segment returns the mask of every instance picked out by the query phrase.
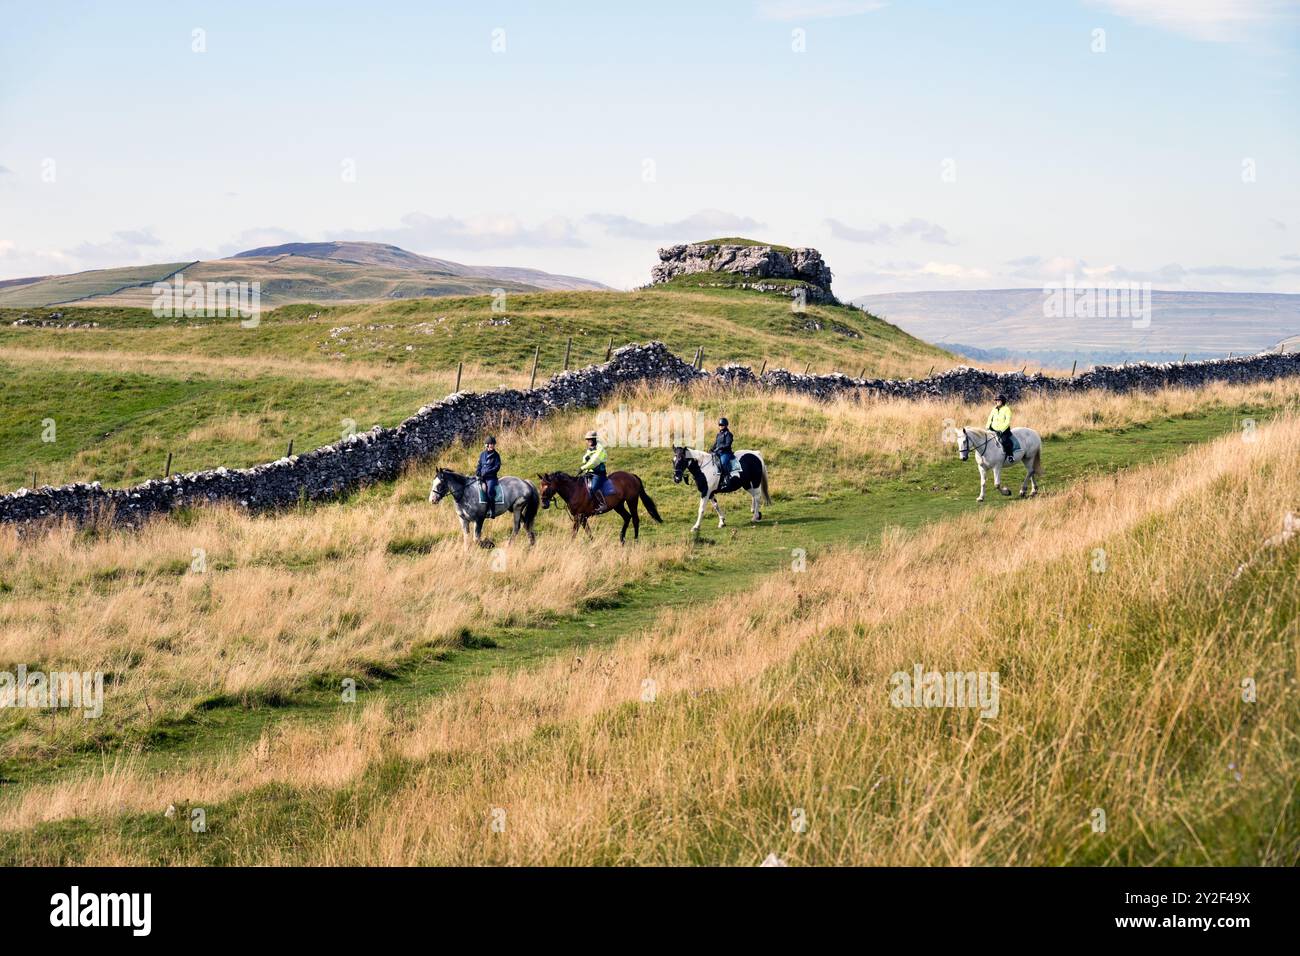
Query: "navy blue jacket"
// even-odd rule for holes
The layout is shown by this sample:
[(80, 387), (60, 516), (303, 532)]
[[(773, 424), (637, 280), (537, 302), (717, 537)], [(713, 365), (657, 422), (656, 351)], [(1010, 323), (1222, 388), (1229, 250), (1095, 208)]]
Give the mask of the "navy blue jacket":
[(732, 445), (733, 437), (731, 432), (727, 428), (723, 428), (718, 432), (711, 452), (717, 454), (732, 454)]
[(480, 455), (476, 472), (476, 476), (480, 479), (495, 479), (501, 466), (501, 458), (495, 450), (484, 450)]

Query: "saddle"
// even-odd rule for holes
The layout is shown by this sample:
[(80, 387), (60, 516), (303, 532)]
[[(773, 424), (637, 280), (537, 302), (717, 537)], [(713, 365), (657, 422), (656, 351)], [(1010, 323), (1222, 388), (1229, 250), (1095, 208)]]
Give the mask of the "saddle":
[(616, 489), (611, 479), (607, 476), (596, 483), (597, 490), (604, 496), (609, 496), (615, 494)]
[(720, 481), (724, 482), (731, 476), (739, 475), (742, 471), (742, 467), (740, 459), (738, 455), (733, 455), (730, 468), (724, 471), (721, 466), (721, 463), (718, 455), (712, 455), (715, 467), (719, 470)]

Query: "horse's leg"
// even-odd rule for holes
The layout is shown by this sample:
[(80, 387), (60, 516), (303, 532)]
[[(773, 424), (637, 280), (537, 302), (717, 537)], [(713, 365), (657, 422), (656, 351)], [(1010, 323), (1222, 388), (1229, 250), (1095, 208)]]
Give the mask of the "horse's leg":
[(589, 540), (593, 539), (594, 536), (588, 524), (588, 516), (583, 516), (581, 520), (581, 526), (587, 534)]
[(761, 520), (760, 500), (759, 489), (757, 487), (749, 489), (752, 501), (752, 518), (753, 522), (757, 522)]
[(1022, 460), (1026, 467), (1026, 474), (1019, 491), (1019, 498), (1026, 498), (1028, 485), (1032, 474), (1032, 462), (1028, 457)]
[(482, 541), (482, 530), (484, 522), (484, 517), (479, 517), (475, 519), (474, 526), (474, 537), (475, 543), (481, 545)]
[(702, 517), (707, 503), (708, 498), (701, 497), (697, 513), (697, 519), (691, 530), (698, 533), (702, 521)]
[(711, 500), (714, 509), (718, 516), (719, 520), (718, 527), (721, 528), (725, 526), (725, 519), (721, 507), (715, 495)]
[(460, 521), (462, 526), (463, 536), (463, 545), (466, 549), (469, 547), (470, 539), (470, 524), (468, 519), (460, 516)]
[(630, 522), (630, 516), (626, 508), (624, 503), (620, 501), (615, 507), (615, 511), (622, 517), (623, 521), (622, 527), (620, 533), (620, 544), (625, 544), (625, 539), (626, 531)]
[(1008, 496), (1011, 494), (1010, 490), (1004, 487), (1001, 481), (1001, 475), (1002, 465), (994, 465), (994, 478), (995, 488), (1004, 495)]
[(986, 470), (982, 463), (977, 463), (980, 479), (980, 490), (977, 501), (981, 502), (985, 500)]
[(639, 540), (639, 496), (635, 495), (631, 499), (629, 508), (631, 515), (634, 534), (634, 540)]

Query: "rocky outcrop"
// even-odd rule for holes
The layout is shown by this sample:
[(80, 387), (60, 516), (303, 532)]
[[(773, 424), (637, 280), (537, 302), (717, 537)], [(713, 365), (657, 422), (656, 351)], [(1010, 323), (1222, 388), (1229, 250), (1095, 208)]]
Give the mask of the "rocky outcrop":
[(1000, 390), (1014, 400), (1027, 393), (1081, 392), (1096, 389), (1121, 392), (1176, 386), (1194, 388), (1218, 382), (1239, 384), (1300, 375), (1300, 353), (1268, 353), (1235, 359), (1098, 368), (1072, 378), (997, 373), (962, 366), (922, 380), (855, 379), (842, 374), (807, 375), (776, 368), (757, 376), (749, 366), (725, 365), (710, 373), (698, 370), (657, 342), (620, 348), (607, 363), (557, 375), (544, 386), (533, 390), (500, 389), (483, 393), (461, 392), (424, 408), (394, 428), (380, 428), (301, 454), (245, 469), (220, 468), (157, 479), (126, 489), (106, 489), (97, 483), (26, 489), (0, 497), (0, 523), (35, 524), (61, 519), (131, 524), (181, 508), (217, 502), (232, 503), (253, 513), (288, 506), (298, 502), (331, 499), (364, 485), (395, 478), (408, 463), (430, 459), (443, 449), (505, 423), (540, 418), (560, 409), (596, 407), (621, 390), (644, 382), (672, 387), (708, 379), (733, 387), (790, 391), (826, 400), (838, 397), (916, 399), (954, 397), (977, 402)]
[[(743, 276), (754, 280), (773, 279), (799, 280), (808, 284), (809, 301), (836, 302), (831, 290), (832, 273), (816, 249), (804, 248), (785, 250), (766, 245), (696, 243), (674, 245), (657, 251), (661, 261), (652, 268), (652, 285), (685, 275), (712, 273), (725, 273)], [(789, 293), (787, 288), (770, 284), (763, 291), (777, 290)], [(764, 288), (760, 282), (741, 284)]]

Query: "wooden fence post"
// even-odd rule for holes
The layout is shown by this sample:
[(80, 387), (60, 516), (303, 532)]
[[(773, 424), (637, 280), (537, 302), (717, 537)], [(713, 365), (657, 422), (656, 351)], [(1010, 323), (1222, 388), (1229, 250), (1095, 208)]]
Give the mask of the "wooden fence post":
[(458, 362), (454, 392), (459, 392), (460, 390), (463, 367), (463, 361)]
[(167, 456), (165, 471), (165, 477), (169, 477), (173, 458), (173, 453), (169, 452)]
[(606, 363), (611, 360), (612, 354), (613, 340), (613, 336), (610, 336), (605, 358)]
[(1073, 363), (1070, 377), (1073, 378), (1077, 369), (1077, 359), (1075, 359)]
[(805, 369), (803, 374), (808, 376), (811, 365), (811, 362), (807, 362)]
[(767, 361), (768, 360), (764, 359), (761, 366), (760, 371), (757, 375), (761, 378), (765, 372)]
[(293, 451), (294, 440), (291, 438), (289, 442), (285, 457), (292, 457)]
[(571, 352), (572, 338), (571, 336), (566, 339), (566, 347), (563, 368), (566, 372), (569, 368), (570, 358)]

